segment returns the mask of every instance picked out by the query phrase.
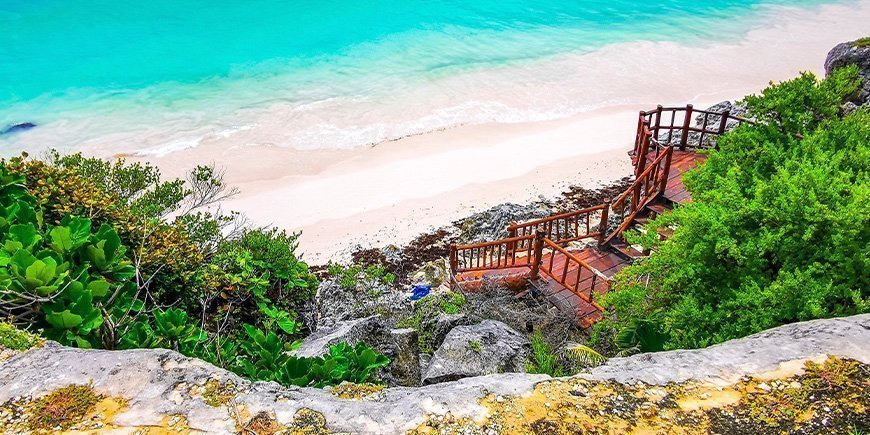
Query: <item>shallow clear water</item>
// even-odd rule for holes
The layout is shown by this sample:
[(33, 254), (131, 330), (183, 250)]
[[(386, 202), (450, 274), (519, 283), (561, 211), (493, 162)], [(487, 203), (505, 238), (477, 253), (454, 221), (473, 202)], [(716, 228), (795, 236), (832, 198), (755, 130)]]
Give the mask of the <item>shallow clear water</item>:
[[(251, 144), (270, 144), (300, 148), (349, 147), (462, 123), (553, 118), (582, 108), (534, 94), (536, 85), (553, 80), (559, 69), (535, 70), (536, 62), (593, 51), (609, 44), (636, 41), (678, 41), (691, 44), (739, 37), (764, 8), (774, 5), (811, 5), (817, 0), (654, 0), (643, 2), (624, 0), (366, 0), (282, 0), (151, 0), (146, 2), (91, 0), (0, 0), (0, 129), (19, 121), (40, 124), (32, 131), (0, 136), (3, 153), (37, 139), (56, 142), (46, 146), (71, 146), (111, 135), (145, 152), (158, 155), (197, 144), (207, 136), (220, 138), (258, 129), (262, 132)], [(476, 92), (496, 94), (504, 87), (529, 88), (514, 98), (524, 104), (484, 98)], [(498, 80), (487, 73), (502, 71)]]

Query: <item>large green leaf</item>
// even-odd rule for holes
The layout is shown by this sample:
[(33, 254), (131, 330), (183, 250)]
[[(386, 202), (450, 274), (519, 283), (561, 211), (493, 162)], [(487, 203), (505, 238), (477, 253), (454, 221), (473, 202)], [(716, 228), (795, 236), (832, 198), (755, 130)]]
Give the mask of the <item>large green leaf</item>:
[(8, 235), (10, 239), (21, 243), (23, 247), (30, 248), (41, 240), (41, 237), (38, 233), (36, 227), (31, 223), (27, 223), (25, 224), (16, 224), (10, 226)]
[(80, 325), (83, 321), (82, 317), (73, 313), (69, 310), (64, 310), (64, 311), (46, 314), (45, 317), (46, 322), (57, 328), (66, 329), (70, 329)]

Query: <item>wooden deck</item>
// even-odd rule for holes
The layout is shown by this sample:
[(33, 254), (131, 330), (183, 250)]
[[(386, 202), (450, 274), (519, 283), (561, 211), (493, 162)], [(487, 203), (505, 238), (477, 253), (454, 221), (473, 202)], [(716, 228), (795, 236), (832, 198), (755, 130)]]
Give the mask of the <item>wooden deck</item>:
[[(674, 203), (679, 204), (691, 201), (691, 195), (686, 189), (682, 182), (683, 174), (706, 160), (707, 154), (700, 154), (693, 151), (684, 151), (674, 150), (668, 179), (667, 186), (662, 196)], [(647, 158), (651, 161), (654, 158), (652, 154)]]

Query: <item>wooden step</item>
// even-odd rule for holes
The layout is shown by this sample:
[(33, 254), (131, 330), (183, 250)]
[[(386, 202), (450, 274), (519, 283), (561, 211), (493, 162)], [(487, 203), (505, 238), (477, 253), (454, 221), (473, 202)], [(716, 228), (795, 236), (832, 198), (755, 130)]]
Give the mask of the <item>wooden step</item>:
[(671, 210), (671, 207), (659, 201), (654, 201), (653, 203), (647, 204), (645, 208), (656, 215), (661, 215)]
[(625, 256), (632, 259), (646, 256), (643, 253), (637, 250), (633, 247), (627, 245), (624, 241), (620, 240), (613, 240), (610, 244), (610, 246)]

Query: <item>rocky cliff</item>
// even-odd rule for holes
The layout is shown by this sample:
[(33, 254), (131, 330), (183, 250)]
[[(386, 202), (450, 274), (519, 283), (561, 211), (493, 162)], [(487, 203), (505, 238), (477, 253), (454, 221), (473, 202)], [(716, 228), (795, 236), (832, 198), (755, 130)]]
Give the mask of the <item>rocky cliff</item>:
[(103, 351), (66, 348), (52, 343), (7, 357), (0, 366), (0, 428), (9, 433), (30, 430), (72, 430), (115, 429), (128, 432), (138, 428), (154, 434), (169, 430), (217, 433), (325, 433), (338, 432), (361, 433), (568, 433), (594, 429), (599, 433), (647, 430), (654, 432), (680, 432), (759, 433), (792, 430), (809, 433), (866, 430), (870, 424), (870, 314), (853, 317), (812, 321), (784, 326), (701, 350), (663, 352), (611, 359), (603, 365), (572, 378), (552, 379), (545, 375), (497, 374), (415, 388), (345, 385), (328, 390), (285, 388), (273, 383), (252, 383), (211, 365), (168, 350)]

